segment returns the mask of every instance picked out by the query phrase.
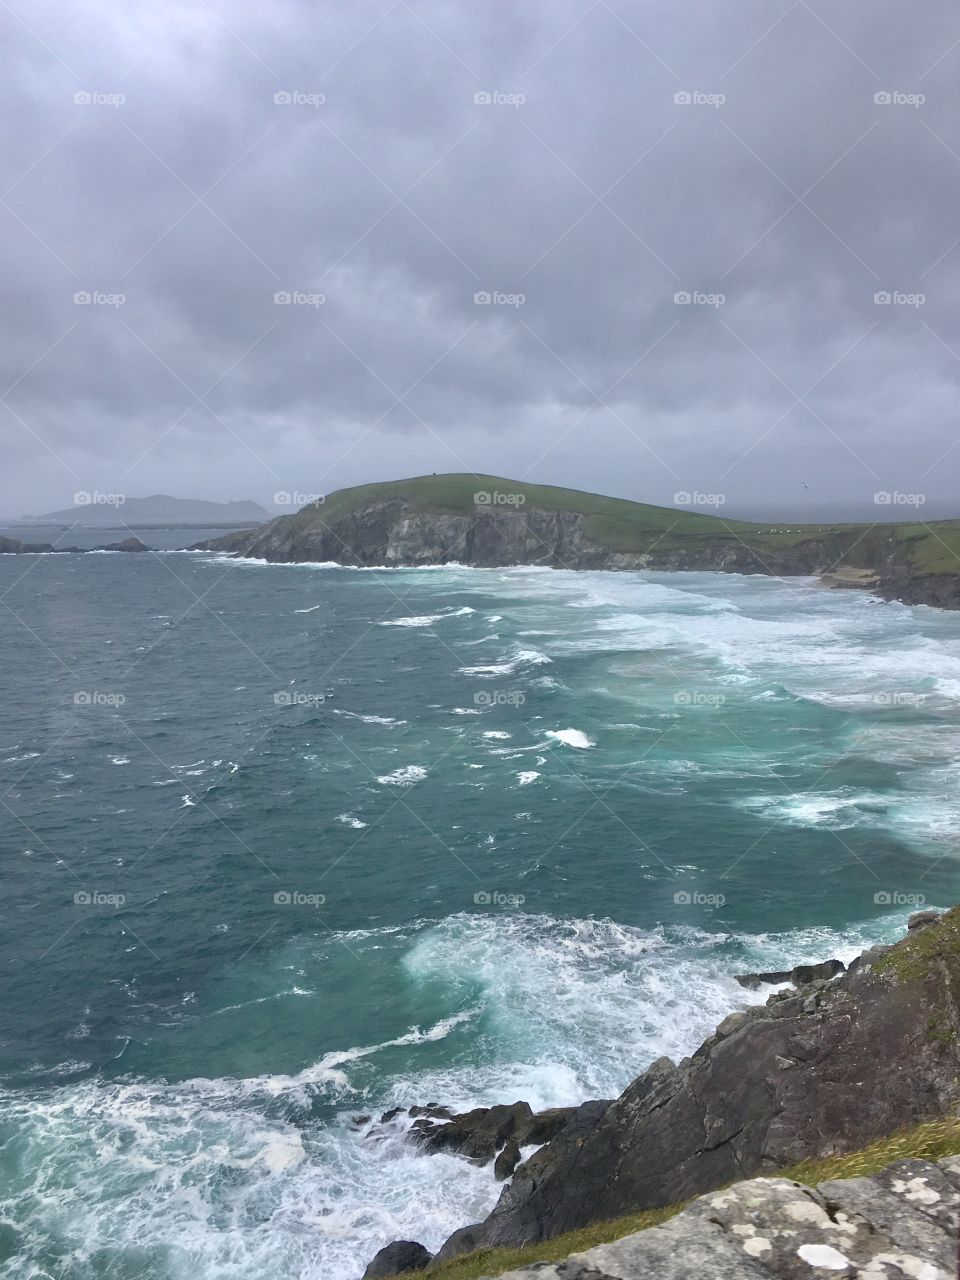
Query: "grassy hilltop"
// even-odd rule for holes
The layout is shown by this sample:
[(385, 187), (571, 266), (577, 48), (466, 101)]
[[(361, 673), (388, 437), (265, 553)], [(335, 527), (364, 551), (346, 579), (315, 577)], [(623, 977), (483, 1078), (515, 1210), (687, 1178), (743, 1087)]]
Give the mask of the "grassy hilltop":
[[(478, 491), (523, 496), (522, 509), (578, 513), (584, 517), (584, 535), (612, 552), (647, 554), (653, 547), (659, 555), (690, 554), (728, 544), (732, 551), (749, 548), (761, 562), (768, 557), (779, 563), (784, 555), (818, 547), (825, 563), (877, 569), (901, 568), (914, 575), (960, 574), (960, 520), (906, 523), (771, 524), (736, 520), (686, 507), (668, 508), (558, 487), (532, 484), (495, 476), (452, 473), (383, 482), (342, 489), (284, 519), (293, 522), (301, 532), (328, 524), (377, 504), (402, 501), (409, 510), (464, 516), (478, 511), (474, 496)], [(496, 509), (513, 509), (503, 504)]]

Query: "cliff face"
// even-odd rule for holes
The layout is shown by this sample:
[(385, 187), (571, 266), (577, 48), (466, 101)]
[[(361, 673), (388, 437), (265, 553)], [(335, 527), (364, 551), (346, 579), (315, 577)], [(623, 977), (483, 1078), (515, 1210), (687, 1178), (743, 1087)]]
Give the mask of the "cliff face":
[(215, 539), (200, 548), (280, 562), (331, 562), (360, 566), (422, 566), (455, 563), (481, 567), (531, 565), (578, 570), (707, 570), (784, 576), (826, 574), (824, 585), (867, 590), (886, 598), (960, 608), (960, 576), (953, 572), (952, 545), (957, 542), (956, 563), (960, 567), (960, 522), (945, 522), (936, 529), (923, 525), (848, 525), (766, 526), (705, 513), (692, 505), (668, 508), (489, 477), (455, 475), (423, 477), (342, 490), (264, 526)]
[(698, 539), (686, 548), (659, 550), (652, 535), (650, 551), (628, 552), (613, 550), (588, 534), (586, 517), (576, 512), (543, 510), (534, 507), (508, 510), (479, 507), (469, 515), (417, 510), (401, 499), (372, 504), (326, 520), (318, 518), (312, 525), (285, 516), (261, 530), (232, 534), (201, 546), (280, 563), (333, 561), (356, 566), (418, 566), (458, 563), (481, 567), (535, 565), (571, 569), (708, 569), (754, 573), (812, 574), (830, 561), (830, 549), (823, 541), (812, 540), (790, 550), (760, 555), (736, 538)]
[[(689, 1060), (656, 1062), (612, 1102), (585, 1103), (568, 1118), (555, 1137), (517, 1167), (488, 1219), (455, 1232), (436, 1256), (442, 1260), (489, 1246), (524, 1247), (597, 1222), (677, 1204), (737, 1180), (776, 1173), (806, 1160), (855, 1151), (910, 1126), (955, 1113), (960, 1104), (960, 907), (941, 917), (931, 911), (914, 918), (909, 936), (894, 947), (873, 948), (835, 979), (812, 976), (833, 966), (794, 973), (795, 989), (773, 994), (766, 1003), (729, 1016)], [(479, 1121), (475, 1115), (436, 1119), (414, 1138), (431, 1149), (459, 1150), (460, 1132)], [(510, 1131), (496, 1116), (501, 1142)]]

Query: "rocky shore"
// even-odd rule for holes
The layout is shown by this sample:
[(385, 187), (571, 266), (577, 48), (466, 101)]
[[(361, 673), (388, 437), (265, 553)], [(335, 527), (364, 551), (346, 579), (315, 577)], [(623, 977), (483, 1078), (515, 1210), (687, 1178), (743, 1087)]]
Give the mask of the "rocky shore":
[[(280, 563), (329, 562), (350, 566), (422, 567), (454, 563), (478, 567), (539, 566), (578, 570), (704, 570), (750, 574), (818, 577), (825, 587), (866, 591), (882, 599), (960, 608), (960, 554), (952, 556), (951, 539), (960, 547), (960, 522), (945, 522), (938, 532), (924, 526), (866, 525), (761, 526), (689, 510), (674, 510), (489, 477), (437, 476), (343, 490), (262, 526), (203, 542), (194, 548)], [(932, 555), (948, 558), (946, 570), (925, 574), (921, 565)]]
[[(772, 1176), (803, 1161), (855, 1151), (910, 1126), (960, 1112), (960, 906), (943, 915), (928, 910), (911, 917), (908, 935), (895, 945), (867, 950), (846, 969), (838, 960), (781, 973), (739, 975), (743, 986), (790, 982), (761, 1003), (729, 1016), (691, 1057), (677, 1063), (661, 1057), (617, 1097), (535, 1115), (525, 1102), (457, 1114), (437, 1104), (386, 1114), (365, 1130), (365, 1142), (377, 1139), (399, 1123), (424, 1152), (450, 1152), (481, 1163), (496, 1162), (505, 1188), (487, 1219), (454, 1232), (435, 1257), (443, 1261), (483, 1247), (525, 1247), (593, 1223), (678, 1204), (745, 1179)], [(367, 1278), (420, 1269), (435, 1259), (417, 1242), (395, 1242), (371, 1263)], [(753, 1208), (738, 1190), (737, 1211), (755, 1214), (756, 1224), (786, 1212), (779, 1201), (800, 1195), (789, 1183), (768, 1183)], [(723, 1198), (708, 1198), (710, 1212), (692, 1207), (682, 1216), (694, 1234), (714, 1234)], [(811, 1275), (810, 1269), (775, 1269), (773, 1244), (753, 1269), (703, 1271), (712, 1275)], [(598, 1267), (594, 1269), (544, 1272), (566, 1279), (645, 1274)], [(871, 1249), (902, 1248), (880, 1220)], [(864, 1276), (933, 1276), (940, 1272), (874, 1269)], [(826, 1200), (804, 1190), (811, 1212), (827, 1213)], [(838, 1202), (859, 1214), (863, 1206), (861, 1191)], [(672, 1223), (660, 1229), (668, 1243), (681, 1228)], [(942, 1188), (957, 1170), (952, 1165), (936, 1184)], [(864, 1242), (855, 1259), (857, 1267), (870, 1253)], [(695, 1268), (662, 1275), (702, 1274)]]

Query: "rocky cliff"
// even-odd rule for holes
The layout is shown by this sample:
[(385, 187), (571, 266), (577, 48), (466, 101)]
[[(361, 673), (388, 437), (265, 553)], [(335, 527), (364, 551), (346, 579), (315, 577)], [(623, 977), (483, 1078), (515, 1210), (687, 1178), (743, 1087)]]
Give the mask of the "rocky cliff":
[(960, 522), (942, 522), (936, 530), (925, 525), (843, 525), (763, 526), (685, 508), (669, 509), (544, 486), (527, 485), (496, 477), (432, 476), (342, 490), (255, 530), (233, 533), (198, 546), (278, 562), (325, 562), (361, 566), (420, 566), (457, 563), (481, 567), (536, 565), (570, 569), (710, 570), (779, 575), (825, 575), (826, 585), (868, 590), (883, 597), (960, 607)]
[[(838, 965), (793, 971), (794, 987), (774, 993), (765, 1003), (728, 1017), (692, 1057), (677, 1064), (659, 1059), (612, 1102), (587, 1103), (571, 1113), (551, 1140), (516, 1168), (488, 1219), (454, 1233), (436, 1256), (442, 1261), (487, 1246), (527, 1246), (596, 1222), (673, 1205), (745, 1178), (773, 1174), (805, 1160), (854, 1151), (901, 1129), (960, 1110), (960, 907), (942, 916), (927, 911), (912, 920), (911, 933), (896, 946), (870, 949), (839, 976), (826, 978)], [(412, 1138), (430, 1148), (489, 1158), (515, 1133), (511, 1125), (530, 1125), (529, 1109), (520, 1104), (485, 1123), (488, 1149), (463, 1147), (465, 1131), (481, 1123), (482, 1116), (457, 1117), (437, 1110)], [(784, 978), (776, 974), (750, 976), (747, 981)]]

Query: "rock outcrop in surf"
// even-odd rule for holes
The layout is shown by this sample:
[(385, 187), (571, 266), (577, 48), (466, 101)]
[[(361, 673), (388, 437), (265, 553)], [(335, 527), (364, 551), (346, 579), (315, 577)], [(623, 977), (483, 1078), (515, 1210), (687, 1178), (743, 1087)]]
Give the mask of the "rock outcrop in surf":
[[(773, 1175), (805, 1160), (854, 1151), (903, 1129), (960, 1109), (960, 906), (942, 915), (928, 911), (911, 918), (908, 936), (893, 946), (868, 949), (842, 973), (832, 961), (791, 971), (792, 988), (775, 992), (765, 1003), (728, 1016), (693, 1056), (677, 1064), (664, 1057), (653, 1064), (614, 1101), (587, 1103), (556, 1119), (559, 1131), (516, 1169), (488, 1218), (454, 1233), (436, 1255), (440, 1261), (487, 1246), (527, 1246), (599, 1221), (677, 1204), (742, 1179)], [(489, 1159), (533, 1116), (525, 1103), (457, 1116), (436, 1107), (425, 1113), (414, 1138), (428, 1150), (458, 1151), (467, 1157)], [(472, 1146), (470, 1134), (483, 1133), (483, 1142)], [(780, 975), (750, 975), (778, 980)]]

